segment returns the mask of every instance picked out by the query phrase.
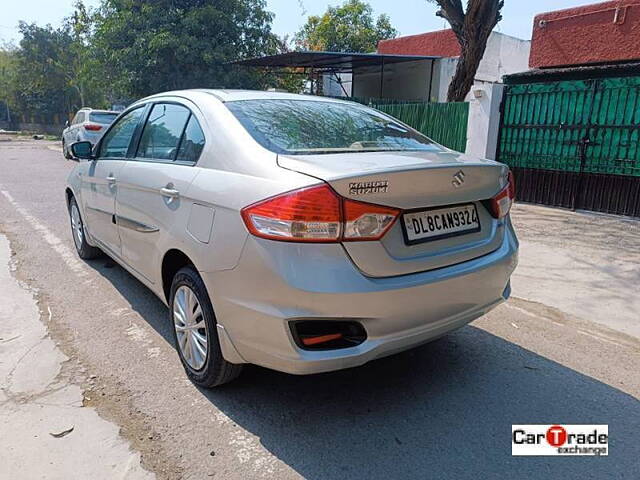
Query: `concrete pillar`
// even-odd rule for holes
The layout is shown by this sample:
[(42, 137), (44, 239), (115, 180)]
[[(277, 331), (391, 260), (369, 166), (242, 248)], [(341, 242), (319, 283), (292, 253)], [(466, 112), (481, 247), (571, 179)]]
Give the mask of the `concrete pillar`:
[(500, 106), (502, 99), (504, 88), (503, 84), (492, 83), (474, 84), (469, 95), (469, 116), (468, 120), (466, 153), (472, 155), (483, 158), (495, 159), (497, 146), (500, 117)]

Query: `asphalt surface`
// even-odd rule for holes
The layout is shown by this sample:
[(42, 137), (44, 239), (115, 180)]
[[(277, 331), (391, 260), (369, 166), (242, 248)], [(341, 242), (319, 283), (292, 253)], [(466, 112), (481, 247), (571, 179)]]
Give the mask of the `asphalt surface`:
[[(250, 366), (239, 380), (221, 389), (206, 391), (194, 387), (185, 377), (172, 345), (167, 308), (131, 276), (107, 258), (84, 263), (75, 257), (64, 200), (64, 184), (74, 163), (65, 161), (53, 145), (45, 142), (0, 142), (0, 231), (9, 238), (17, 266), (15, 276), (35, 289), (41, 311), (50, 311), (49, 333), (70, 360), (71, 368), (85, 369), (87, 374), (75, 376), (84, 390), (84, 403), (121, 427), (121, 433), (140, 454), (143, 467), (162, 478), (298, 478), (325, 479), (426, 478), (449, 479), (502, 478), (640, 478), (640, 341), (635, 337), (543, 304), (516, 298), (465, 328), (431, 344), (351, 370), (305, 377), (292, 376)], [(511, 457), (511, 424), (609, 424), (611, 454), (607, 457)]]

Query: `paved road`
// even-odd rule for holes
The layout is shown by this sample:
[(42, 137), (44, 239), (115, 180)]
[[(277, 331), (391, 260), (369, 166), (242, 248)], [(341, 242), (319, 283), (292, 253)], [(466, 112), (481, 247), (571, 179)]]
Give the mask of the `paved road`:
[(551, 305), (575, 316), (590, 320), (640, 339), (640, 298), (638, 294), (640, 283), (640, 220), (587, 212), (578, 212), (527, 205), (516, 205), (513, 216), (521, 241), (520, 264), (513, 278), (513, 291), (516, 296)]
[[(300, 378), (252, 366), (236, 383), (211, 392), (197, 389), (186, 380), (171, 344), (167, 309), (135, 279), (106, 259), (86, 263), (75, 258), (63, 198), (64, 181), (73, 164), (41, 142), (0, 144), (0, 231), (8, 236), (19, 265), (15, 275), (36, 289), (42, 312), (50, 310), (49, 332), (70, 359), (97, 379), (83, 382), (85, 403), (121, 426), (121, 432), (141, 454), (143, 466), (163, 478), (309, 478), (313, 479), (374, 478), (435, 478), (439, 479), (512, 478), (639, 478), (640, 384), (640, 343), (633, 337), (539, 303), (515, 299), (466, 328), (432, 344), (352, 370)], [(512, 423), (609, 423), (611, 456), (604, 458), (512, 457), (509, 450)]]

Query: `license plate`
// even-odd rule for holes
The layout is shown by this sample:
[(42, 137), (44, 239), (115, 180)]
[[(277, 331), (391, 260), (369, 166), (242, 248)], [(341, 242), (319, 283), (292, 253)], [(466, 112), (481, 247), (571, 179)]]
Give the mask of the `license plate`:
[(477, 232), (481, 230), (481, 228), (476, 207), (473, 203), (455, 206), (404, 213), (403, 218), (403, 229), (406, 243), (410, 245), (440, 239)]

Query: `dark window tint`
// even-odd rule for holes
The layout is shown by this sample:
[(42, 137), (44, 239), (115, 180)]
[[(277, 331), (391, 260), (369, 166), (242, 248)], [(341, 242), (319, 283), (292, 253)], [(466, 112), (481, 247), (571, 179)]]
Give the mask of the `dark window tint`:
[(339, 153), (356, 152), (440, 150), (429, 138), (405, 126), (379, 111), (353, 103), (348, 103), (302, 100), (248, 100), (229, 102), (225, 104), (257, 142), (273, 152), (285, 154)]
[(122, 158), (126, 156), (128, 148), (136, 127), (145, 108), (138, 108), (128, 113), (119, 120), (106, 134), (100, 148), (100, 157), (105, 157)]
[(90, 121), (101, 124), (105, 125), (109, 125), (114, 121), (118, 114), (116, 113), (109, 113), (99, 112), (101, 113), (91, 112), (89, 116)]
[(158, 159), (163, 160), (174, 160), (176, 156), (181, 136), (190, 113), (187, 108), (179, 105), (171, 104), (156, 104), (153, 108), (145, 125), (138, 150), (137, 157)]
[(205, 141), (203, 132), (196, 118), (192, 115), (191, 115), (184, 133), (180, 146), (176, 160), (183, 162), (196, 163), (204, 147)]

